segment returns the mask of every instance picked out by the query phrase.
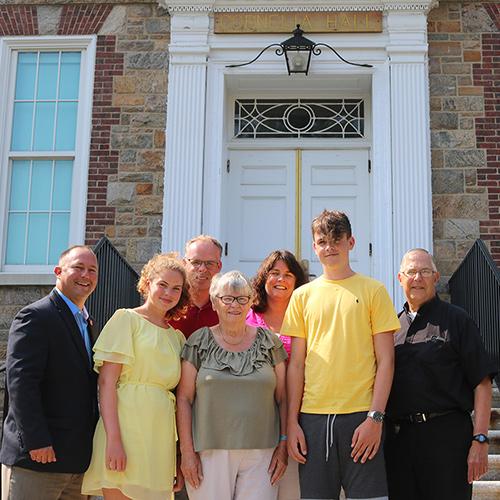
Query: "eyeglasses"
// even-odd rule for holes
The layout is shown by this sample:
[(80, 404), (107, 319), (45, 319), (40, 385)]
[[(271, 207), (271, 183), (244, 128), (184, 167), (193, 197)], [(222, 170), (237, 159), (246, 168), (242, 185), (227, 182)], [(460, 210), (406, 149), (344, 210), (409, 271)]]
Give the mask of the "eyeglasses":
[(239, 296), (235, 297), (235, 296), (226, 295), (224, 296), (217, 296), (217, 298), (219, 298), (223, 304), (228, 305), (232, 304), (235, 300), (236, 301), (241, 305), (246, 305), (250, 301), (250, 297), (248, 296)]
[(219, 262), (210, 260), (207, 261), (195, 259), (191, 259), (187, 258), (186, 260), (190, 262), (190, 263), (195, 269), (199, 269), (202, 265), (205, 265), (206, 269), (211, 270), (217, 270), (219, 266)]
[(406, 271), (404, 271), (401, 273), (410, 278), (415, 278), (419, 273), (421, 277), (426, 278), (431, 277), (436, 271), (433, 270), (429, 268), (423, 268), (425, 269), (418, 270), (414, 269), (410, 269)]

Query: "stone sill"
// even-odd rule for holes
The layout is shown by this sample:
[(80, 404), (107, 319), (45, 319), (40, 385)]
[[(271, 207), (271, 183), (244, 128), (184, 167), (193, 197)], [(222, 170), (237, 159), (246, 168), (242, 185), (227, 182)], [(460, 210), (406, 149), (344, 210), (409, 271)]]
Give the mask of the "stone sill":
[(41, 274), (28, 273), (24, 274), (18, 273), (0, 273), (0, 286), (5, 285), (23, 286), (30, 285), (55, 285), (55, 277), (53, 273)]

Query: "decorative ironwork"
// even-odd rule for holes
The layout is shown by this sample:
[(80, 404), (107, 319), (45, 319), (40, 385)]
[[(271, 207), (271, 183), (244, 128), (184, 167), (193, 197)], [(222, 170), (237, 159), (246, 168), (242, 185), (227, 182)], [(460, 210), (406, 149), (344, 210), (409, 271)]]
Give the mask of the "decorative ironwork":
[[(452, 303), (461, 307), (469, 313), (479, 328), (486, 350), (496, 365), (496, 369), (500, 371), (500, 317), (498, 307), (500, 303), (500, 271), (482, 240), (477, 239), (458, 268), (449, 280), (449, 287)], [(500, 387), (500, 373), (496, 378), (497, 386)]]
[(99, 265), (99, 280), (96, 289), (86, 302), (86, 306), (94, 319), (97, 327), (100, 330), (118, 308), (132, 308), (140, 305), (140, 296), (136, 289), (137, 282), (139, 277), (137, 273), (121, 255), (118, 251), (106, 237), (102, 237), (95, 246), (94, 249)]
[(292, 37), (280, 43), (273, 43), (262, 49), (256, 57), (249, 61), (244, 63), (227, 65), (228, 68), (235, 68), (249, 65), (258, 60), (264, 52), (271, 48), (276, 47), (275, 52), (277, 56), (284, 55), (289, 75), (296, 74), (308, 75), (312, 53), (316, 56), (321, 55), (322, 51), (319, 47), (328, 48), (342, 61), (346, 64), (359, 67), (372, 68), (373, 66), (369, 64), (362, 64), (349, 61), (340, 55), (338, 51), (326, 43), (317, 43), (304, 37), (304, 31), (300, 28), (300, 24), (297, 24)]
[(237, 99), (235, 103), (234, 138), (266, 138), (289, 137), (293, 138), (314, 137), (347, 138), (364, 138), (364, 99)]

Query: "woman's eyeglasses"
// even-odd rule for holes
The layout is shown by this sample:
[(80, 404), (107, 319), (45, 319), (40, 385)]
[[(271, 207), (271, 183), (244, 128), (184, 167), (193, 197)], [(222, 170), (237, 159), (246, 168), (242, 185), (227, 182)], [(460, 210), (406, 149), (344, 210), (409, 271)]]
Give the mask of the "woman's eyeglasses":
[(228, 305), (232, 304), (235, 300), (236, 301), (241, 305), (247, 305), (250, 300), (250, 296), (234, 296), (227, 295), (223, 296), (217, 296), (217, 298), (219, 298), (223, 304)]

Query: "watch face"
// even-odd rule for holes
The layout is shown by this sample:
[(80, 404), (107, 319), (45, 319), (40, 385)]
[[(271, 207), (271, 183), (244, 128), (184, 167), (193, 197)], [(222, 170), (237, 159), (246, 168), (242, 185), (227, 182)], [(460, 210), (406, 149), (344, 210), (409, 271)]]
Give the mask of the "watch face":
[(382, 423), (384, 419), (384, 413), (377, 411), (371, 411), (373, 412), (369, 412), (368, 416), (372, 418), (375, 422)]
[(480, 443), (483, 443), (488, 442), (488, 437), (483, 434), (478, 434), (473, 437), (474, 440)]

